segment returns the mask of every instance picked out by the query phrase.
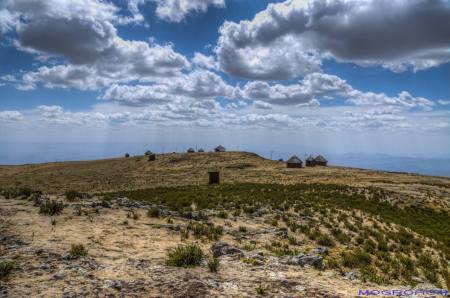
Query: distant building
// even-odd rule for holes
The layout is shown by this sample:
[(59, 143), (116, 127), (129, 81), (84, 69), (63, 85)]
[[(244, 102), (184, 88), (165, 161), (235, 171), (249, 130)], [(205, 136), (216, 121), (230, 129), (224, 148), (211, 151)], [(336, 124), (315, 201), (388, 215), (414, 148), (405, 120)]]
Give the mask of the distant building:
[(220, 173), (217, 171), (213, 171), (215, 172), (209, 172), (209, 184), (219, 184), (220, 182)]
[(193, 148), (189, 148), (187, 151), (187, 153), (195, 153), (195, 150)]
[(146, 152), (145, 155), (148, 156), (148, 161), (155, 161), (156, 159), (156, 154), (152, 152), (150, 150)]
[(322, 155), (318, 155), (314, 160), (315, 161), (315, 165), (320, 166), (327, 166), (327, 162), (328, 162)]
[(214, 150), (216, 152), (225, 152), (226, 150), (226, 148), (221, 145), (217, 146)]
[(200, 153), (204, 153), (205, 152), (203, 148), (201, 148), (197, 151)]
[(311, 155), (306, 159), (305, 163), (307, 167), (314, 167), (315, 165), (315, 160)]
[(295, 155), (294, 155), (289, 159), (288, 159), (286, 163), (288, 168), (302, 168), (302, 166), (303, 162)]

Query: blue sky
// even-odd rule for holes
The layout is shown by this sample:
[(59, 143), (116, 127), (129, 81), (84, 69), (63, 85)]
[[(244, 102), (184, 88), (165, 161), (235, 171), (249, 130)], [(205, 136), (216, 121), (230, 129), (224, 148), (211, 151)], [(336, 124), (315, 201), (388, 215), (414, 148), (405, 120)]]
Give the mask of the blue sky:
[(284, 153), (338, 153), (359, 152), (391, 154), (405, 156), (450, 157), (450, 5), (448, 0), (377, 1), (373, 0), (299, 0), (277, 1), (211, 0), (130, 0), (110, 1), (88, 0), (5, 0), (0, 5), (0, 142), (20, 142), (57, 143), (74, 142), (111, 143), (144, 142), (159, 148), (163, 139), (168, 150), (193, 146), (212, 146), (217, 143), (258, 151), (272, 149)]

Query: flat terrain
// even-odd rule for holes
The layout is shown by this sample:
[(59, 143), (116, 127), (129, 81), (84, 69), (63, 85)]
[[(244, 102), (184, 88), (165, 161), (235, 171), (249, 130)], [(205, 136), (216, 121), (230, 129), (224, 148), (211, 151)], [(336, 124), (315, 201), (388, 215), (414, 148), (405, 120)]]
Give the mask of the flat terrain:
[[(448, 289), (450, 285), (450, 179), (446, 178), (335, 167), (287, 169), (284, 163), (267, 160), (251, 153), (228, 152), (222, 153), (166, 154), (151, 163), (144, 156), (103, 160), (0, 167), (0, 297), (317, 297), (356, 297), (359, 289)], [(170, 254), (179, 245), (186, 247), (193, 245), (201, 250), (202, 257), (186, 256), (180, 260), (195, 262), (176, 267)], [(222, 185), (207, 186), (207, 172), (211, 170), (220, 170)], [(214, 260), (219, 263), (217, 271), (210, 269)], [(74, 245), (81, 245), (81, 250), (74, 249)]]

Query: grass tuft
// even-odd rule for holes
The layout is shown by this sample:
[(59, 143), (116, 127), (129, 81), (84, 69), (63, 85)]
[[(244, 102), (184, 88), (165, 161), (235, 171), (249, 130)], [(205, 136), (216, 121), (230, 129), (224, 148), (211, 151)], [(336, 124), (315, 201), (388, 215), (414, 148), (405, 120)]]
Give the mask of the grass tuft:
[(58, 215), (61, 213), (64, 208), (64, 204), (65, 203), (54, 200), (45, 200), (40, 206), (40, 208), (39, 213), (42, 214), (51, 216)]
[(204, 255), (201, 249), (197, 244), (193, 243), (191, 244), (183, 245), (179, 245), (175, 248), (168, 251), (167, 256), (166, 264), (169, 266), (182, 267), (192, 267), (199, 266), (202, 260)]
[(75, 257), (83, 257), (87, 256), (88, 252), (86, 248), (85, 248), (83, 244), (72, 244), (71, 247), (70, 252), (70, 256)]

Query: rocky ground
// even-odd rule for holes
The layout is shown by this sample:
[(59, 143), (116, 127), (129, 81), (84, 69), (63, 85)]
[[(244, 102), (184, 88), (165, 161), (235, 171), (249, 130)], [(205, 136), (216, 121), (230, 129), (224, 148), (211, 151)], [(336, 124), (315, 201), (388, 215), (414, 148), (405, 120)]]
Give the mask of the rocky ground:
[[(287, 169), (284, 163), (263, 159), (255, 154), (242, 152), (171, 154), (158, 155), (156, 161), (150, 162), (143, 156), (94, 161), (15, 166), (0, 166), (0, 297), (325, 297), (356, 297), (359, 289), (425, 289), (448, 288), (450, 284), (449, 248), (450, 222), (450, 179), (446, 178), (333, 167)], [(187, 268), (170, 266), (168, 252), (179, 246), (197, 243), (203, 255), (197, 266)], [(217, 187), (206, 186), (208, 170), (220, 170), (222, 184)], [(215, 255), (220, 265), (216, 273), (209, 270)]]
[[(146, 213), (151, 206), (120, 198), (107, 203), (95, 198), (87, 198), (73, 202), (65, 202), (66, 206), (60, 215), (50, 217), (39, 213), (39, 209), (35, 204), (37, 199), (4, 199), (0, 200), (0, 252), (1, 258), (13, 260), (16, 267), (8, 278), (0, 282), (0, 297), (223, 297), (258, 297), (257, 287), (263, 289), (260, 294), (271, 297), (354, 297), (359, 289), (374, 288), (373, 284), (360, 282), (356, 273), (342, 274), (333, 270), (323, 270), (323, 255), (327, 249), (305, 242), (301, 247), (304, 252), (293, 256), (278, 257), (263, 249), (243, 248), (243, 243), (261, 243), (277, 239), (282, 240), (287, 237), (287, 229), (272, 227), (259, 218), (250, 219), (244, 216), (236, 216), (231, 219), (211, 218), (212, 223), (223, 226), (225, 231), (219, 241), (189, 238), (181, 241), (180, 232), (191, 222), (195, 222), (196, 213), (177, 215), (161, 209), (161, 216), (157, 218), (148, 217)], [(196, 241), (207, 256), (217, 255), (221, 263), (217, 273), (208, 272), (205, 259), (198, 268), (179, 268), (166, 265), (167, 251), (181, 243), (188, 243)], [(72, 244), (82, 244), (89, 250), (86, 257), (72, 257), (69, 252)], [(237, 239), (235, 231), (246, 227)]]

